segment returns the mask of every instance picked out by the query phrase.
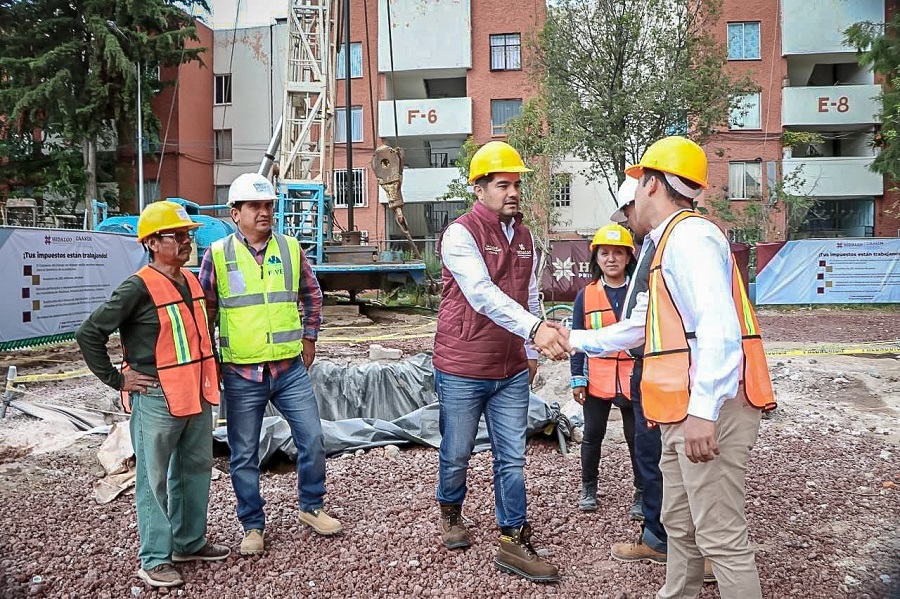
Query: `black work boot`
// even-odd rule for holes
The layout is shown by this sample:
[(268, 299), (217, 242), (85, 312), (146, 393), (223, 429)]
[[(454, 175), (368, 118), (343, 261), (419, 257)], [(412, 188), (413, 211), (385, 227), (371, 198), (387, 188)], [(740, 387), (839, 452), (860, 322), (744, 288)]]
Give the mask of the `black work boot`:
[(466, 529), (462, 522), (461, 505), (457, 504), (441, 504), (441, 536), (443, 544), (449, 549), (456, 549), (468, 547), (470, 543), (469, 537)]
[(590, 512), (596, 511), (598, 507), (597, 500), (596, 498), (598, 485), (596, 480), (588, 482), (582, 481), (582, 486), (581, 497), (578, 506), (581, 511)]
[(635, 489), (632, 504), (629, 513), (630, 519), (634, 521), (644, 521), (644, 517), (642, 509), (642, 490), (638, 489)]
[(495, 567), (504, 572), (521, 576), (532, 582), (555, 582), (559, 580), (559, 576), (557, 567), (546, 562), (539, 558), (530, 541), (532, 532), (530, 525), (526, 524), (519, 528), (501, 528), (500, 545), (494, 560)]

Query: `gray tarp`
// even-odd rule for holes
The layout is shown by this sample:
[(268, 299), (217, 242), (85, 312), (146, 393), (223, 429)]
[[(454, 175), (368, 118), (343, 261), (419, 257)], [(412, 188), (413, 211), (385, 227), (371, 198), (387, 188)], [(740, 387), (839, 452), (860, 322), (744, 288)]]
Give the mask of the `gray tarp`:
[[(407, 360), (390, 363), (371, 362), (355, 366), (347, 366), (325, 361), (315, 363), (310, 372), (317, 397), (325, 441), (326, 454), (330, 456), (359, 449), (367, 449), (392, 444), (421, 444), (437, 448), (440, 442), (438, 427), (438, 406), (430, 354), (419, 354)], [(260, 461), (265, 464), (278, 450), (293, 460), (296, 454), (288, 425), (269, 404), (260, 439)], [(569, 435), (572, 426), (561, 413), (558, 404), (549, 404), (531, 393), (528, 416), (528, 434), (541, 433), (549, 424), (558, 423), (564, 434)], [(476, 439), (475, 452), (490, 449), (485, 423), (482, 418)], [(214, 430), (214, 438), (221, 442), (227, 442), (224, 426)]]

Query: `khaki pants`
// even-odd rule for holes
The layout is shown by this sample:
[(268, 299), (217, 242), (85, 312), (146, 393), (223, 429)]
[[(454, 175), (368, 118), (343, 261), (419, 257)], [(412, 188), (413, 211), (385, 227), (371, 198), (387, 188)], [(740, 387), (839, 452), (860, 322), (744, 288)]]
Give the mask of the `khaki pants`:
[(755, 561), (755, 553), (749, 542), (745, 508), (745, 474), (750, 452), (757, 438), (762, 412), (750, 405), (741, 390), (738, 396), (725, 402), (720, 411), (717, 423), (717, 439), (720, 455), (708, 463), (691, 463), (684, 454), (684, 423), (662, 426), (662, 455), (660, 466), (663, 478), (662, 521), (669, 535), (665, 586), (657, 593), (657, 599), (692, 598), (697, 596), (703, 583), (704, 557), (711, 560), (718, 584), (720, 596), (724, 599), (753, 599), (762, 597)]

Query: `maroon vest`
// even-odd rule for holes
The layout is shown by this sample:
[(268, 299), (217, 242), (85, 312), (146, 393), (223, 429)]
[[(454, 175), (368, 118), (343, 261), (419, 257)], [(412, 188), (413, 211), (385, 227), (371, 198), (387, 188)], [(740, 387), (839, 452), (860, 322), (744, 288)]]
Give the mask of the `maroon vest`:
[[(434, 346), (433, 365), (444, 373), (478, 379), (499, 380), (519, 373), (528, 367), (523, 338), (509, 332), (472, 308), (448, 269), (444, 267), (442, 271), (443, 288)], [(531, 233), (522, 223), (522, 214), (516, 214), (513, 240), (509, 243), (501, 228), (499, 216), (484, 207), (480, 202), (475, 202), (472, 211), (454, 221), (467, 229), (474, 239), (492, 280), (501, 291), (528, 310), (528, 290), (534, 264), (535, 255)]]

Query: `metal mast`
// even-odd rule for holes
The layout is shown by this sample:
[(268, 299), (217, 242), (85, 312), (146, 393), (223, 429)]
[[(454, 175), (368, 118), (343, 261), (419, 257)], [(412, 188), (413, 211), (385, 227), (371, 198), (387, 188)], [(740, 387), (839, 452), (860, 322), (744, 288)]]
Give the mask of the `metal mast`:
[(326, 188), (330, 187), (333, 168), (332, 134), (334, 107), (333, 91), (335, 84), (334, 61), (336, 45), (333, 11), (337, 0), (289, 0), (287, 55), (279, 159), (279, 185), (280, 205), (277, 213), (279, 232), (299, 238), (310, 260), (317, 264), (323, 262), (323, 241), (327, 236), (323, 228), (326, 223)]

